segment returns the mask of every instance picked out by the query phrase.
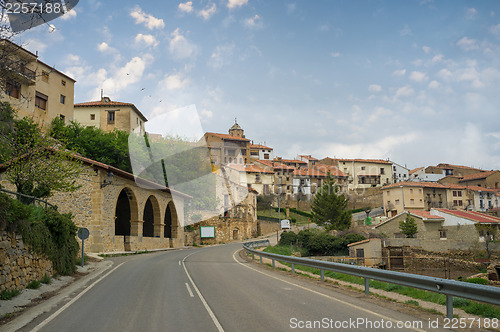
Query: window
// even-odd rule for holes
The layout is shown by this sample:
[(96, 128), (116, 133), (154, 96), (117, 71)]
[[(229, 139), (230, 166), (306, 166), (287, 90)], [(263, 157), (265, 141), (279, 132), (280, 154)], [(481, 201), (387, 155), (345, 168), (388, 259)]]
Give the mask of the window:
[(47, 104), (48, 96), (41, 93), (37, 91), (35, 97), (35, 106), (40, 109), (45, 110), (47, 109)]
[(384, 175), (385, 173), (385, 169), (384, 168), (380, 168), (380, 174)]
[(264, 159), (267, 160), (269, 159), (269, 154), (265, 153), (267, 154), (264, 154)]
[(395, 199), (395, 205), (399, 205), (400, 201), (398, 198), (396, 201)]
[(90, 114), (90, 120), (95, 120), (95, 114)]
[(413, 189), (410, 189), (410, 194), (413, 194)]
[(66, 97), (65, 96), (61, 94), (60, 97), (60, 102), (61, 104), (65, 104), (65, 101)]
[(414, 205), (414, 199), (410, 199), (410, 204)]
[(447, 239), (447, 234), (445, 229), (441, 229), (443, 230), (439, 230), (440, 235), (440, 239), (445, 240)]
[(462, 191), (458, 191), (458, 193), (457, 191), (458, 197), (462, 197)]
[(361, 166), (361, 170), (365, 170), (367, 168), (365, 166)]
[(114, 124), (115, 122), (115, 111), (108, 111), (108, 115), (107, 120), (108, 124)]
[(62, 121), (65, 122), (65, 116), (61, 114), (59, 116)]
[(255, 178), (255, 182), (258, 183), (262, 182), (261, 181), (261, 178), (259, 174), (256, 174)]
[(65, 80), (61, 80), (61, 85), (64, 86), (66, 85), (66, 81)]
[(390, 191), (388, 189), (387, 193), (388, 197), (390, 195)]
[(12, 82), (7, 82), (6, 85), (5, 93), (9, 96), (13, 98), (19, 99), (20, 91), (20, 86)]

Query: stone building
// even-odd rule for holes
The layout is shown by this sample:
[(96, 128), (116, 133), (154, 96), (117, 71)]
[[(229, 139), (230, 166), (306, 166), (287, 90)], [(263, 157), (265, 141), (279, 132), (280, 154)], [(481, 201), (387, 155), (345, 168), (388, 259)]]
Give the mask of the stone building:
[(35, 122), (45, 127), (49, 125), (54, 118), (60, 117), (67, 123), (73, 119), (74, 89), (75, 80), (58, 70), (40, 61), (37, 54), (32, 53), (6, 39), (0, 39), (0, 72), (2, 79), (0, 94), (0, 101), (9, 102), (16, 111), (19, 118), (28, 116), (33, 118)]
[[(57, 192), (46, 200), (50, 203), (56, 205), (60, 213), (72, 213), (76, 226), (89, 228), (90, 236), (85, 247), (90, 252), (104, 252), (142, 250), (177, 247), (184, 245), (184, 202), (191, 197), (157, 184), (136, 177), (132, 174), (102, 163), (82, 157), (76, 156), (76, 160), (81, 163), (82, 171), (77, 181), (81, 187), (72, 193)], [(4, 188), (14, 189), (12, 185), (0, 174), (1, 184)]]
[(204, 140), (206, 143), (210, 152), (210, 157), (214, 165), (218, 166), (232, 164), (238, 164), (242, 165), (250, 163), (251, 159), (250, 151), (251, 141), (245, 137), (243, 129), (236, 123), (229, 129), (229, 134), (224, 134), (208, 132), (204, 134)]
[(137, 108), (134, 104), (115, 101), (113, 101), (108, 97), (102, 97), (100, 101), (93, 101), (74, 104), (74, 120), (85, 126), (92, 126), (109, 132), (115, 130), (115, 129), (127, 132), (134, 132), (138, 134), (144, 134), (145, 130), (145, 124), (148, 120)]

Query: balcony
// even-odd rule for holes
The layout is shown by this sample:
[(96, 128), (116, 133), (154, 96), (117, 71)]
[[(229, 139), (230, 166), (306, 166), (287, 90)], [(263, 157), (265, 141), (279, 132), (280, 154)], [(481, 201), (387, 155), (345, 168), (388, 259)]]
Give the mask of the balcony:
[(1, 76), (6, 76), (7, 78), (20, 83), (21, 84), (34, 85), (36, 77), (36, 72), (26, 67), (26, 65), (22, 63), (10, 62), (12, 63), (7, 63), (0, 65), (0, 71), (3, 75)]

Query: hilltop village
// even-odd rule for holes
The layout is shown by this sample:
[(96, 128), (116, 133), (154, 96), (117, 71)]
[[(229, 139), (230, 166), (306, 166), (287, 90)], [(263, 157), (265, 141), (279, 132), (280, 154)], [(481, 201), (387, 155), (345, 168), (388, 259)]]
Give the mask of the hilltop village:
[[(219, 215), (193, 223), (187, 208), (192, 197), (182, 192), (137, 176), (126, 170), (80, 154), (75, 157), (82, 167), (78, 181), (80, 188), (73, 192), (56, 192), (46, 201), (57, 206), (62, 213), (71, 212), (78, 227), (86, 227), (90, 232), (88, 251), (97, 252), (144, 250), (178, 247), (195, 243), (218, 243), (245, 239), (278, 231), (279, 225), (272, 214), (266, 215), (264, 210), (277, 209), (282, 219), (298, 214), (308, 217), (315, 196), (329, 178), (333, 179), (341, 193), (348, 197), (348, 208), (354, 212), (350, 230), (363, 234), (368, 239), (349, 244), (350, 256), (365, 259), (365, 264), (374, 266), (380, 263), (385, 251), (396, 251), (406, 247), (425, 248), (433, 252), (446, 252), (475, 248), (492, 252), (499, 250), (500, 170), (484, 170), (466, 166), (442, 163), (410, 169), (401, 161), (396, 162), (389, 159), (326, 158), (318, 159), (306, 153), (295, 156), (282, 156), (269, 144), (257, 144), (266, 140), (252, 132), (253, 138), (247, 136), (243, 127), (236, 120), (225, 133), (206, 132), (199, 140), (207, 147), (212, 168), (218, 176), (222, 176), (220, 169), (243, 180), (248, 195), (235, 200), (233, 191), (228, 189), (218, 198), (220, 206), (230, 206)], [(15, 60), (16, 66), (0, 69), (10, 74), (2, 91), (1, 100), (9, 103), (16, 109), (18, 118), (29, 116), (44, 129), (57, 117), (66, 125), (75, 121), (84, 127), (94, 127), (106, 132), (120, 131), (158, 137), (157, 133), (146, 133), (147, 118), (130, 100), (116, 101), (104, 96), (99, 100), (74, 103), (75, 80), (41, 61), (38, 56), (7, 40), (1, 40), (0, 48)], [(402, 233), (399, 223), (409, 218), (415, 220), (418, 230), (411, 238)], [(4, 166), (0, 171), (1, 184), (4, 189), (16, 190), (2, 174), (7, 170)], [(211, 227), (212, 233), (204, 236), (201, 227)]]

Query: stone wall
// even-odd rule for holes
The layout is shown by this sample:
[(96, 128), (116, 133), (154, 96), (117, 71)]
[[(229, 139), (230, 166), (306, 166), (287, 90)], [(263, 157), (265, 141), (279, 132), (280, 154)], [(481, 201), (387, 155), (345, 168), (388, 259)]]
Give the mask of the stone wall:
[[(247, 220), (240, 220), (231, 218), (219, 217), (214, 217), (194, 225), (195, 230), (190, 232), (185, 232), (185, 245), (200, 244), (208, 244), (225, 243), (233, 241), (240, 241), (256, 237), (257, 233), (257, 224)], [(205, 238), (201, 239), (199, 226), (215, 226), (215, 238)]]
[(257, 232), (259, 236), (262, 235), (266, 235), (272, 233), (274, 233), (280, 229), (280, 226), (278, 222), (274, 222), (268, 221), (259, 220), (257, 223)]
[(52, 276), (55, 272), (51, 261), (30, 252), (23, 242), (21, 235), (0, 231), (0, 260), (1, 264), (0, 277), (0, 291), (6, 290), (23, 289), (33, 280), (39, 280), (43, 278), (45, 274)]

